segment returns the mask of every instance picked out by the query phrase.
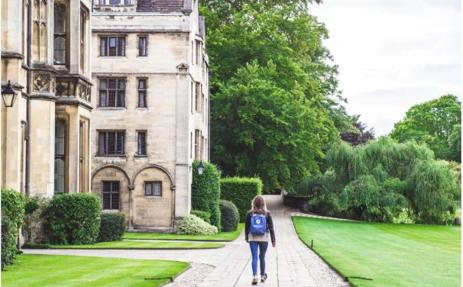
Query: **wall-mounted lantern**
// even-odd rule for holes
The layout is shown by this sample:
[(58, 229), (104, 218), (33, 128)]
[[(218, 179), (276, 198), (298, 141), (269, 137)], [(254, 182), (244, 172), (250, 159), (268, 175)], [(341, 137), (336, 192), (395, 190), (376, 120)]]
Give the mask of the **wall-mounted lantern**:
[(201, 161), (198, 167), (198, 173), (199, 175), (203, 175), (204, 171), (204, 166), (202, 162), (203, 161)]
[(10, 81), (8, 81), (6, 85), (2, 87), (1, 95), (4, 103), (7, 108), (12, 107), (13, 107), (16, 97), (16, 93), (12, 87)]

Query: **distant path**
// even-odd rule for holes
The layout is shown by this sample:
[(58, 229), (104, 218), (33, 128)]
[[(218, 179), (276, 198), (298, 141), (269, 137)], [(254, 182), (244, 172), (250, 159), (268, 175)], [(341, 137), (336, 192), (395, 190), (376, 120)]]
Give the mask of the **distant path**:
[[(249, 286), (252, 278), (250, 263), (250, 254), (249, 247), (244, 240), (244, 235), (242, 234), (235, 242), (228, 243), (223, 249), (195, 250), (50, 250), (24, 250), (28, 254), (49, 254), (91, 256), (145, 259), (167, 259), (192, 262), (192, 268), (177, 278), (175, 282), (167, 286), (172, 287), (222, 287)], [(275, 227), (277, 244), (276, 248), (269, 247), (267, 258), (267, 271), (269, 278), (265, 285), (267, 287), (327, 287), (350, 286), (337, 273), (332, 270), (314, 253), (303, 244), (297, 236), (290, 218), (291, 214), (296, 211), (283, 205), (281, 197), (277, 195), (265, 195), (266, 200), (273, 216)]]

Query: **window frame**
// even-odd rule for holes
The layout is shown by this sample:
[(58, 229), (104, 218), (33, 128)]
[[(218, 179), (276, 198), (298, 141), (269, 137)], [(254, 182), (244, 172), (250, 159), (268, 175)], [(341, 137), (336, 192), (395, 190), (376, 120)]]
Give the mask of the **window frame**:
[[(138, 35), (138, 57), (147, 57), (148, 55), (148, 44), (149, 46), (148, 39), (149, 39), (148, 35)], [(141, 39), (145, 39), (144, 46), (145, 44), (144, 50), (144, 54), (142, 53), (141, 44)]]
[[(64, 30), (65, 31), (57, 33), (55, 28), (57, 23), (53, 23), (53, 64), (59, 66), (68, 66), (69, 60), (68, 62), (69, 56), (69, 41), (68, 37), (69, 33), (69, 8), (66, 4), (66, 2), (55, 2), (53, 8), (53, 13), (57, 12), (55, 11), (57, 7), (58, 6), (62, 6), (64, 10), (63, 21)], [(61, 38), (64, 39), (64, 49), (62, 50), (64, 54), (63, 61), (64, 62), (61, 62), (57, 61), (55, 57), (56, 53), (56, 42), (57, 38)]]
[[(102, 209), (105, 210), (121, 210), (120, 190), (121, 184), (120, 186), (120, 181), (110, 180), (103, 180), (101, 184), (102, 184)], [(109, 196), (109, 208), (106, 208), (105, 201), (105, 195), (108, 194)], [(117, 208), (112, 207), (114, 203), (113, 200), (115, 195), (117, 195)], [(111, 190), (105, 190), (105, 183), (109, 184), (110, 188), (109, 189)], [(117, 191), (113, 188), (115, 183), (117, 183)]]
[[(54, 194), (62, 194), (66, 193), (67, 181), (67, 175), (68, 153), (68, 123), (65, 119), (59, 118), (57, 118), (55, 122), (55, 130), (57, 124), (62, 124), (63, 128), (63, 153), (59, 153), (57, 152), (56, 143), (57, 138), (56, 131), (55, 132), (54, 144), (55, 146), (54, 163), (55, 167), (54, 178)], [(62, 160), (64, 165), (63, 185), (63, 191), (57, 191), (56, 188), (56, 161), (58, 160)]]
[(104, 6), (102, 5), (109, 6), (129, 6), (133, 5), (133, 4), (132, 0), (116, 0), (120, 3), (115, 4), (111, 4), (111, 1), (113, 0), (99, 0), (97, 5)]
[[(144, 77), (140, 77), (138, 78), (137, 79), (137, 87), (138, 95), (137, 104), (137, 108), (148, 108), (147, 100), (148, 82), (148, 78)], [(140, 100), (141, 94), (143, 94), (143, 98), (144, 106), (141, 106), (140, 104)], [(140, 83), (143, 82), (144, 82), (144, 86), (142, 89)]]
[[(99, 40), (99, 56), (102, 57), (126, 57), (127, 35), (123, 34), (118, 34), (120, 35), (100, 35), (98, 36)], [(115, 38), (113, 39), (115, 39), (114, 50), (115, 48), (115, 55), (111, 55), (111, 39)], [(123, 45), (122, 47), (120, 41), (123, 40)], [(102, 47), (103, 45), (103, 38), (104, 40), (104, 48)]]
[[(162, 181), (156, 180), (154, 181), (145, 181), (144, 184), (144, 196), (147, 197), (162, 198), (163, 194), (162, 183)], [(154, 192), (154, 186), (155, 184), (159, 184), (160, 188), (159, 191), (160, 191), (159, 195), (156, 195)], [(148, 185), (152, 185), (150, 193), (147, 193), (147, 187)]]
[(80, 12), (80, 64), (80, 68), (83, 73), (86, 71), (87, 67), (87, 55), (86, 51), (87, 45), (87, 37), (89, 18), (90, 13), (89, 12), (87, 8), (82, 6)]
[[(148, 147), (147, 141), (148, 135), (147, 130), (137, 130), (137, 153), (136, 155), (140, 157), (146, 157), (147, 155), (147, 145)], [(144, 153), (141, 153), (140, 150), (140, 136), (143, 135), (144, 135)]]
[[(97, 152), (96, 156), (99, 157), (125, 157), (126, 155), (126, 130), (97, 130)], [(114, 133), (113, 141), (114, 139), (113, 147), (114, 153), (109, 153), (110, 142), (109, 144), (110, 139), (109, 135), (110, 133)], [(118, 145), (118, 136), (122, 135), (121, 153), (116, 152), (119, 150)], [(102, 153), (101, 148), (101, 142), (100, 144), (102, 134), (104, 134), (104, 149)]]
[[(126, 102), (125, 100), (126, 96), (127, 78), (103, 77), (99, 77), (98, 80), (98, 108), (126, 108)], [(114, 105), (110, 105), (110, 93), (114, 91)], [(115, 81), (115, 88), (110, 88), (110, 81)], [(102, 92), (106, 93), (105, 94), (104, 105), (101, 104), (103, 103), (102, 96)], [(105, 88), (102, 88), (103, 85), (102, 82), (105, 81)], [(121, 82), (123, 82), (123, 88), (121, 88)]]
[(195, 129), (194, 149), (195, 151), (194, 160), (200, 160), (200, 142), (201, 134), (202, 134), (201, 130), (197, 129)]
[(202, 93), (202, 84), (199, 82), (195, 82), (195, 111), (199, 113), (203, 112), (202, 111), (202, 105), (201, 101)]

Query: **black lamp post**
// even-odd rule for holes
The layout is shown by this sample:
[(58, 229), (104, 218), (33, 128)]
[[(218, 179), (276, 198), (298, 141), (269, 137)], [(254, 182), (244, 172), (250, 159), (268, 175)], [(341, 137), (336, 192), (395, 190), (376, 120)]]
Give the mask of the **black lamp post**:
[(15, 101), (16, 95), (16, 93), (12, 87), (10, 81), (8, 81), (7, 85), (2, 87), (2, 92), (1, 90), (2, 98), (4, 103), (7, 108), (12, 107), (13, 107)]
[(204, 166), (202, 162), (202, 160), (199, 164), (198, 169), (198, 174), (201, 175), (204, 173)]

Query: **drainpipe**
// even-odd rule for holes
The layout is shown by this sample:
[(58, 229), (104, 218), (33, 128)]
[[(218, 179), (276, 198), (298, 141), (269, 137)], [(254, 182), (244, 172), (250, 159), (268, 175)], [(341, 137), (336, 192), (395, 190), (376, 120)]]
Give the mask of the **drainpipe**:
[(27, 95), (26, 102), (27, 100), (26, 115), (26, 145), (25, 182), (25, 192), (27, 197), (31, 196), (30, 195), (30, 107), (31, 85), (31, 79), (32, 75), (31, 66), (31, 28), (32, 18), (31, 20), (32, 12), (32, 0), (29, 0), (27, 12), (27, 34), (26, 38), (27, 52), (27, 84), (26, 91)]

